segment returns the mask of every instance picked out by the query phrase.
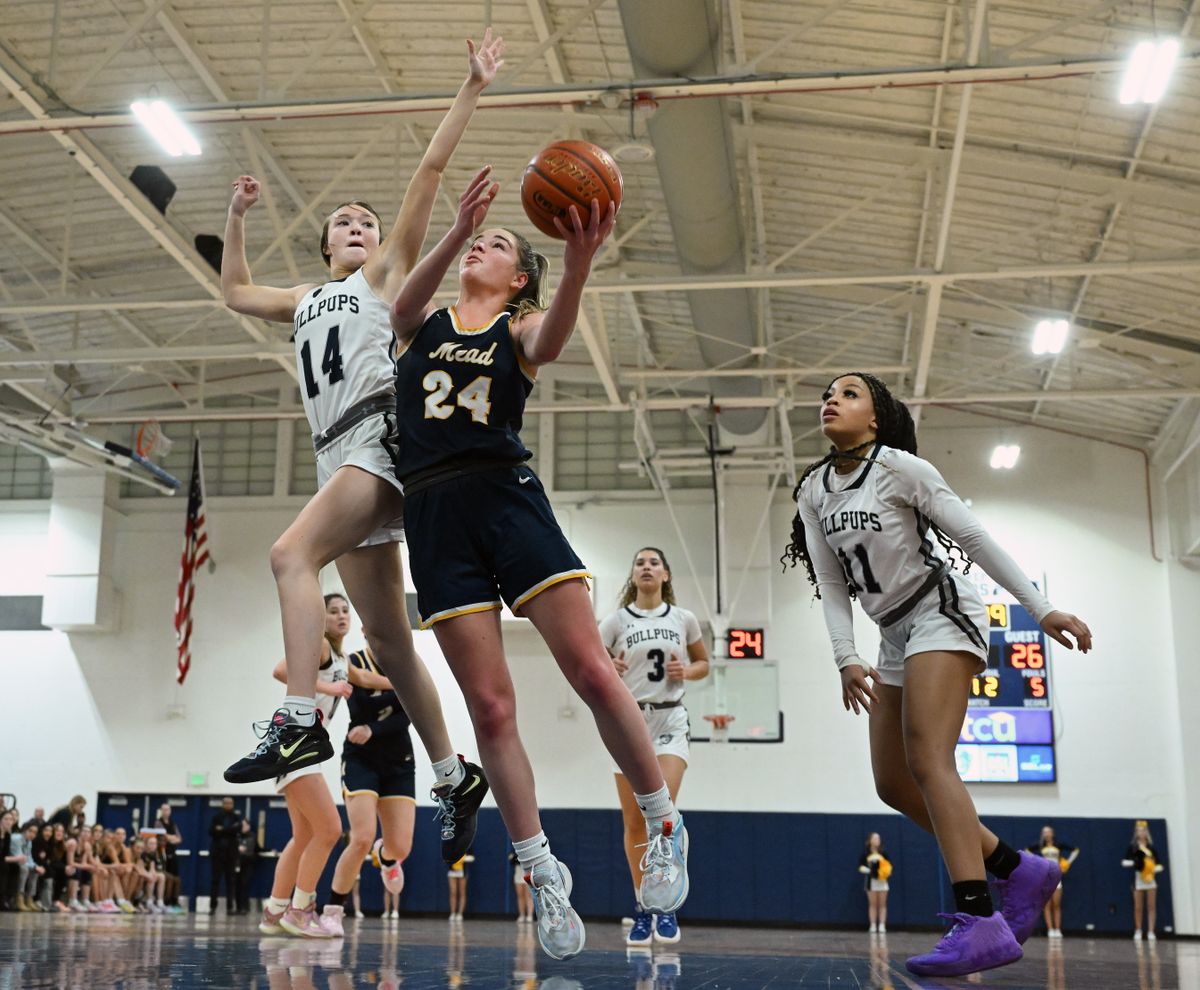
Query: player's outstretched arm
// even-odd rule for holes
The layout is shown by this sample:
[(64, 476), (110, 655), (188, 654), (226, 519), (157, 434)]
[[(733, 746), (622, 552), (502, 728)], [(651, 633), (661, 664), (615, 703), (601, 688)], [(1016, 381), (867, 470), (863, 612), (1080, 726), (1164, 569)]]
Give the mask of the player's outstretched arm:
[(227, 215), (221, 266), (221, 287), (225, 304), (235, 312), (276, 322), (291, 324), (296, 307), (312, 285), (308, 284), (289, 289), (261, 286), (253, 283), (245, 252), (244, 218), (246, 213), (258, 200), (261, 194), (261, 184), (251, 176), (242, 175), (233, 184), (234, 191)]
[(431, 300), (451, 264), (467, 240), (483, 221), (499, 188), (498, 184), (489, 181), (491, 166), (487, 165), (480, 170), (460, 198), (455, 223), (443, 238), (412, 270), (396, 298), (391, 311), (391, 326), (400, 344), (407, 343), (420, 327), (431, 309)]
[(482, 92), (493, 80), (503, 64), (504, 42), (502, 37), (493, 35), (489, 26), (478, 49), (471, 40), (467, 40), (469, 72), (452, 105), (433, 136), (407, 187), (396, 221), (380, 249), (366, 264), (363, 274), (386, 301), (394, 299), (404, 280), (416, 263), (427, 233), (442, 176), (467, 127)]
[(564, 254), (564, 274), (546, 311), (542, 313), (531, 313), (521, 318), (519, 326), (515, 328), (515, 335), (526, 361), (536, 366), (550, 363), (557, 359), (568, 341), (577, 321), (583, 292), (595, 253), (611, 233), (615, 223), (616, 207), (613, 202), (602, 217), (597, 200), (593, 199), (588, 226), (584, 227), (577, 208), (573, 205), (569, 209), (570, 229), (556, 216), (554, 224), (566, 242)]

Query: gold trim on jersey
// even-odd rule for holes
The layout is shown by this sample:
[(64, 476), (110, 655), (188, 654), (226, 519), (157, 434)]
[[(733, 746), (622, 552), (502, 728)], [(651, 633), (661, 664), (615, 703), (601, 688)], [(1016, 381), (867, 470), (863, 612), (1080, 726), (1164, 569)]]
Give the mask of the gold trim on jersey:
[(520, 370), (530, 382), (536, 384), (538, 371), (538, 367), (527, 360), (521, 352), (520, 348), (517, 341), (513, 339), (513, 347)]
[(451, 318), (453, 328), (456, 333), (462, 335), (476, 335), (485, 332), (493, 327), (499, 319), (507, 314), (503, 312), (497, 314), (490, 319), (485, 325), (477, 327), (465, 327), (460, 322), (455, 306), (451, 305), (447, 310)]
[(348, 791), (343, 785), (342, 792), (343, 798), (355, 797), (365, 795), (372, 795), (379, 799), (379, 795), (377, 791), (370, 789), (364, 789), (352, 791)]
[(434, 614), (426, 618), (422, 616), (418, 628), (427, 629), (437, 622), (463, 615), (492, 610), (497, 610), (501, 608), (501, 602), (497, 600), (490, 602), (479, 603), (448, 609)]
[(519, 609), (531, 599), (555, 584), (574, 579), (582, 579), (587, 587), (587, 583), (594, 578), (592, 573), (585, 570), (574, 570), (553, 575), (540, 582), (516, 598), (513, 604), (512, 610), (514, 614), (519, 614)]

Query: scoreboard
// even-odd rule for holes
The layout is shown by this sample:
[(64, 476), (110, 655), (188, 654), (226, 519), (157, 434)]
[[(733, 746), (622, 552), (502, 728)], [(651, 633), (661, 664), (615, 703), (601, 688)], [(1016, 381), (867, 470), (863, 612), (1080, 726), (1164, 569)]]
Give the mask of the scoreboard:
[(987, 669), (972, 679), (967, 713), (955, 753), (959, 776), (967, 782), (1052, 782), (1056, 780), (1051, 684), (1048, 662), (1047, 638), (1031, 615), (1003, 589), (985, 580), (979, 589), (989, 612), (989, 644)]

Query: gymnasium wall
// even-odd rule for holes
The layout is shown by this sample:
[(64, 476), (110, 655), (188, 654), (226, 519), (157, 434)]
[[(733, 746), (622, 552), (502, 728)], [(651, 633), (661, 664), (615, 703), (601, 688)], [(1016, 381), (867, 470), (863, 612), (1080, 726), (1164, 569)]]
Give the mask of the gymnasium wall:
[[(1200, 770), (1185, 768), (1182, 755), (1198, 733), (1186, 699), (1196, 697), (1196, 573), (1154, 562), (1150, 552), (1141, 454), (1017, 426), (1003, 433), (975, 418), (929, 417), (922, 433), (922, 453), (931, 458), (1030, 574), (1045, 574), (1051, 599), (1090, 622), (1098, 648), (1086, 658), (1057, 648), (1052, 654), (1060, 782), (1053, 785), (977, 785), (973, 789), (982, 813), (1054, 822), (1060, 818), (1164, 818), (1171, 833), (1176, 921), (1181, 931), (1200, 932), (1193, 895), (1199, 866), (1188, 859), (1200, 817)], [(193, 673), (182, 690), (174, 685), (173, 605), (184, 510), (182, 500), (124, 501), (116, 532), (112, 577), (122, 596), (118, 633), (0, 632), (0, 680), (5, 700), (2, 738), (10, 755), (0, 789), (18, 794), (24, 807), (57, 805), (78, 790), (90, 797), (100, 790), (181, 791), (189, 772), (208, 772), (212, 792), (222, 791), (221, 769), (253, 742), (247, 723), (268, 713), (281, 692), (267, 674), (281, 650), (278, 616), (267, 560), (269, 544), (295, 514), (300, 502), (213, 498), (208, 521), (217, 571), (198, 585)], [(684, 790), (684, 807), (717, 811), (883, 814), (871, 784), (865, 721), (843, 713), (820, 613), (800, 572), (772, 575), (768, 653), (780, 662), (786, 740), (778, 746), (697, 745)], [(506, 628), (523, 734), (537, 771), (541, 804), (562, 810), (615, 808), (610, 767), (586, 712), (570, 694), (534, 633), (519, 624)], [(581, 556), (595, 571), (598, 609), (609, 609), (635, 549), (643, 542), (661, 543), (672, 557), (681, 600), (701, 614), (698, 592), (661, 501), (562, 497), (555, 504)], [(46, 503), (0, 503), (0, 594), (37, 595), (44, 573)], [(682, 493), (676, 506), (703, 588), (712, 583), (711, 505), (705, 493)], [(417, 637), (441, 688), (453, 738), (471, 752), (466, 712), (429, 633)], [(992, 445), (1001, 439), (1022, 444), (1022, 460), (1015, 472), (993, 472), (985, 464)], [(772, 511), (769, 530), (772, 552), (787, 542), (791, 510), (781, 494)], [(873, 628), (859, 621), (864, 655), (874, 650)], [(422, 768), (417, 787), (423, 793), (430, 780)]]

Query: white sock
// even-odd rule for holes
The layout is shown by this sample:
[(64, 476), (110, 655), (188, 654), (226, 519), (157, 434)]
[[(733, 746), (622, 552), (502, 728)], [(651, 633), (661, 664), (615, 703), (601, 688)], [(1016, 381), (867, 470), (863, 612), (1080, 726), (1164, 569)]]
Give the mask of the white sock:
[(290, 898), (277, 898), (272, 896), (267, 899), (266, 906), (272, 914), (280, 914), (287, 910), (290, 904)]
[(452, 753), (451, 755), (432, 763), (432, 768), (437, 782), (436, 786), (443, 786), (449, 784), (451, 789), (457, 787), (465, 778), (465, 770), (462, 762), (458, 756)]
[(282, 707), (288, 712), (289, 721), (305, 726), (312, 726), (316, 720), (316, 697), (290, 696), (285, 696)]
[(656, 824), (668, 820), (674, 822), (678, 821), (678, 813), (671, 799), (665, 783), (657, 792), (645, 795), (635, 794), (635, 798), (648, 824)]
[(534, 866), (552, 858), (549, 844), (544, 831), (539, 831), (536, 835), (524, 840), (514, 841), (513, 846), (521, 866), (526, 873), (530, 872)]
[(294, 890), (291, 900), (291, 906), (297, 910), (305, 910), (315, 906), (316, 895), (315, 892), (304, 891), (297, 887)]

